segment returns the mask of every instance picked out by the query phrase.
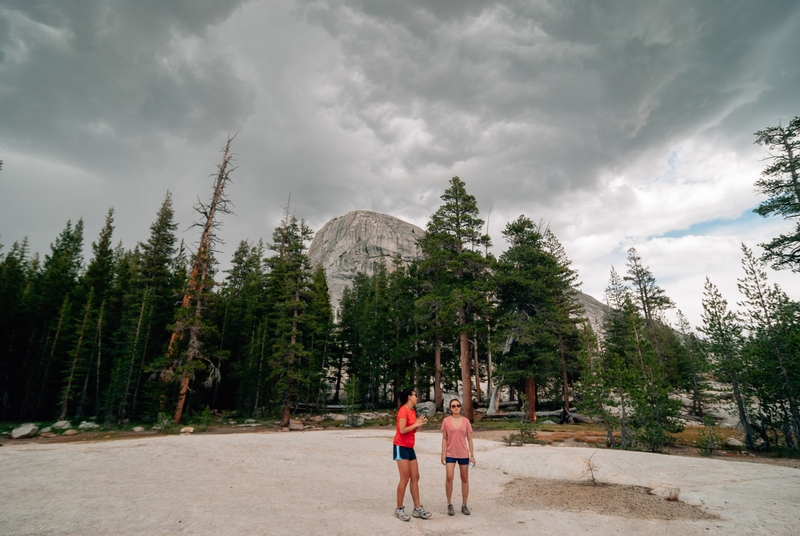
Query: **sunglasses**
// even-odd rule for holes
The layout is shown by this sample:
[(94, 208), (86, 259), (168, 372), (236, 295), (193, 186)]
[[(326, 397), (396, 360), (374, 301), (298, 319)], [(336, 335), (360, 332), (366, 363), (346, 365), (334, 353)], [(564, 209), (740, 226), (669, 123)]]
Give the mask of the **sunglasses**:
[(452, 404), (451, 403), (450, 408), (460, 408), (463, 407), (459, 404)]

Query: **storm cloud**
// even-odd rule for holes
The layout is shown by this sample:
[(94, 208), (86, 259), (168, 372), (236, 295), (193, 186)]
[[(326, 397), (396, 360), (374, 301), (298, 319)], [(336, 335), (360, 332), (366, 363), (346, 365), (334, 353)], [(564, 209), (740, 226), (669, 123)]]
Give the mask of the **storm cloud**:
[(459, 175), (479, 201), (499, 254), (504, 223), (522, 214), (549, 222), (580, 270), (588, 292), (600, 297), (612, 262), (621, 270), (626, 248), (635, 245), (669, 293), (696, 323), (703, 277), (710, 274), (724, 291), (734, 289), (741, 240), (755, 246), (783, 228), (783, 222), (750, 217), (758, 200), (752, 186), (763, 165), (764, 149), (753, 145), (753, 132), (799, 115), (800, 6), (793, 2), (733, 2), (425, 1), (388, 2), (333, 0), (234, 2), (89, 0), (80, 2), (4, 2), (0, 8), (0, 157), (6, 162), (0, 174), (0, 238), (5, 245), (28, 234), (34, 249), (43, 252), (68, 219), (86, 218), (88, 240), (93, 240), (108, 206), (116, 206), (118, 237), (129, 247), (143, 238), (165, 190), (172, 190), (183, 229), (192, 221), (192, 202), (206, 195), (221, 144), (234, 132), (238, 166), (230, 190), (237, 216), (226, 219), (222, 231), (229, 251), (240, 239), (268, 238), (291, 191), (292, 208), (316, 229), (333, 217), (358, 208), (386, 212), (424, 226), (452, 174)]

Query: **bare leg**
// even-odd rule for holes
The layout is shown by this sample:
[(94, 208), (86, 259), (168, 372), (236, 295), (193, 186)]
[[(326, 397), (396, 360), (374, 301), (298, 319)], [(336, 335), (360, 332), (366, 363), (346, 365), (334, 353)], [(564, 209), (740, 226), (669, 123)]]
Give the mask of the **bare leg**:
[[(468, 465), (459, 465), (461, 482), (462, 496), (462, 504), (467, 504), (469, 492), (469, 479), (468, 475), (469, 473), (468, 469)], [(451, 490), (452, 488), (452, 480), (451, 482)]]
[(405, 491), (410, 479), (410, 460), (397, 460), (397, 465), (400, 476), (400, 480), (397, 489), (397, 509), (403, 506)]
[(410, 490), (415, 509), (421, 506), (419, 495), (419, 480), (420, 478), (417, 460), (413, 460), (409, 462), (410, 484)]
[(453, 489), (454, 473), (455, 463), (446, 463), (446, 479), (445, 488), (447, 501), (447, 505), (452, 503), (452, 493)]

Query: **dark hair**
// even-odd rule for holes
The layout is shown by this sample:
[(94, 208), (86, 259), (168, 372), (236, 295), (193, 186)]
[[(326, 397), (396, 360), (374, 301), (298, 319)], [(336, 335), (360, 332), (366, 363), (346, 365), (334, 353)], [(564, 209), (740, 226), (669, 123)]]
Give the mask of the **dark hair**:
[(401, 391), (400, 390), (399, 396), (398, 394), (401, 404), (406, 404), (408, 400), (412, 393), (414, 393), (414, 389), (405, 389)]
[(461, 404), (461, 402), (458, 398), (455, 398), (451, 399), (448, 405), (448, 407), (452, 407), (452, 402), (455, 401)]

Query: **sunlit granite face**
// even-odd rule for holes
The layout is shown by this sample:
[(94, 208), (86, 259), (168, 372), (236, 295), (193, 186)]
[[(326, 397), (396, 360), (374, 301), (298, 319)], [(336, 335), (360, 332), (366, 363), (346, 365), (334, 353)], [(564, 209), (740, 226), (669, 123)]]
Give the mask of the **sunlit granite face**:
[(421, 253), (415, 242), (425, 233), (421, 228), (391, 216), (368, 211), (358, 210), (330, 220), (316, 234), (309, 248), (309, 256), (313, 265), (322, 265), (326, 271), (333, 307), (337, 308), (345, 287), (350, 285), (358, 272), (372, 274), (375, 265), (383, 260), (390, 272), (393, 268), (393, 259), (399, 255), (404, 263), (408, 263), (419, 258)]
[[(345, 287), (349, 287), (358, 272), (372, 274), (375, 266), (383, 260), (390, 272), (393, 268), (393, 260), (399, 255), (404, 263), (409, 263), (422, 257), (416, 242), (424, 233), (423, 229), (392, 216), (363, 210), (358, 210), (330, 220), (316, 234), (309, 248), (309, 256), (313, 266), (322, 265), (326, 271), (333, 309), (337, 310)], [(580, 292), (577, 297), (583, 306), (595, 332), (599, 333), (602, 322), (607, 306), (590, 296)]]

